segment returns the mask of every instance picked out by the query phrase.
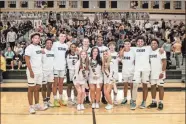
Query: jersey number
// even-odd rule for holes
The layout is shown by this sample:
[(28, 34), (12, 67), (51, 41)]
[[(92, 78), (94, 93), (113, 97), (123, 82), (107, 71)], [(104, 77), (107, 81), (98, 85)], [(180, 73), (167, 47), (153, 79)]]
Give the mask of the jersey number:
[(75, 60), (72, 60), (72, 65), (75, 65)]

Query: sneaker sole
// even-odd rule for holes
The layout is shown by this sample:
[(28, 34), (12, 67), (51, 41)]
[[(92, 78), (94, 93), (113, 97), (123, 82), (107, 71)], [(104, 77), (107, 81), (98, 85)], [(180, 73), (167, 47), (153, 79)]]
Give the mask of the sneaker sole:
[(139, 108), (141, 109), (145, 109), (147, 107), (140, 106)]
[(33, 113), (29, 113), (31, 114), (35, 114), (37, 112), (31, 112)]
[(129, 109), (134, 110), (137, 108), (135, 107)]

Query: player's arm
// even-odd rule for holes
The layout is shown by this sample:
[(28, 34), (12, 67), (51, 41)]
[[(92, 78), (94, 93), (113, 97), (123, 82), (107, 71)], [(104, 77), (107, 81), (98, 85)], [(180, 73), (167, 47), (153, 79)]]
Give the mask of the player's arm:
[(165, 54), (161, 54), (162, 68), (162, 72), (159, 76), (159, 79), (163, 78), (164, 75), (166, 70), (167, 62), (166, 58), (166, 54), (164, 53)]
[(28, 69), (30, 73), (30, 77), (33, 78), (34, 78), (34, 74), (32, 68), (31, 67), (30, 58), (32, 50), (29, 46), (25, 49), (25, 61)]
[(30, 73), (30, 77), (33, 78), (34, 78), (34, 74), (32, 70), (30, 60), (30, 56), (26, 55), (25, 54), (25, 59), (27, 67)]

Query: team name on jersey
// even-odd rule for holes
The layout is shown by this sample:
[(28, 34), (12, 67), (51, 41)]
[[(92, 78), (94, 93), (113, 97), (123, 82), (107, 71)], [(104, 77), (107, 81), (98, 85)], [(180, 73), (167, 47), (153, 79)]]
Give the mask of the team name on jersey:
[(69, 57), (69, 59), (78, 59), (78, 57)]
[(150, 55), (150, 58), (157, 58), (157, 54), (153, 55)]
[(54, 57), (54, 54), (46, 54), (46, 57)]
[(43, 51), (40, 50), (36, 51), (36, 54), (41, 54), (42, 52)]
[(58, 47), (58, 50), (65, 51), (66, 51), (66, 48), (60, 47)]
[(145, 52), (145, 49), (137, 49), (136, 52)]
[(116, 56), (112, 56), (112, 59), (116, 59), (117, 57)]
[(130, 56), (124, 56), (123, 59), (126, 60), (130, 60)]

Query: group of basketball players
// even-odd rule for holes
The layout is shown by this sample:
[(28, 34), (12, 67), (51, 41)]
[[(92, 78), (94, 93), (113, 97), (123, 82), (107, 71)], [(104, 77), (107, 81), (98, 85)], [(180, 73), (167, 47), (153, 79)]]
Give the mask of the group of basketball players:
[[(143, 90), (143, 99), (140, 108), (146, 108), (146, 102), (148, 91), (148, 84), (151, 84), (152, 103), (147, 108), (157, 108), (161, 110), (163, 109), (163, 102), (164, 90), (163, 88), (165, 76), (166, 62), (166, 55), (163, 49), (158, 47), (159, 43), (155, 38), (151, 42), (151, 46), (145, 46), (145, 39), (140, 36), (136, 39), (136, 47), (131, 47), (130, 40), (125, 40), (123, 49), (118, 54), (115, 50), (116, 44), (113, 42), (108, 43), (108, 47), (104, 46), (102, 37), (98, 37), (97, 42), (97, 47), (89, 48), (89, 38), (83, 38), (82, 45), (79, 49), (74, 43), (65, 43), (66, 39), (66, 34), (60, 33), (58, 37), (59, 41), (53, 42), (52, 39), (46, 39), (45, 44), (45, 48), (43, 49), (39, 46), (40, 40), (40, 33), (33, 33), (31, 36), (31, 44), (25, 49), (25, 58), (27, 66), (28, 94), (28, 99), (30, 107), (29, 111), (32, 115), (37, 111), (45, 110), (51, 107), (57, 107), (68, 104), (63, 100), (63, 86), (64, 78), (67, 77), (67, 89), (68, 103), (73, 105), (77, 104), (77, 110), (85, 110), (84, 101), (89, 102), (89, 91), (92, 107), (95, 109), (99, 109), (99, 104), (102, 95), (102, 102), (107, 104), (105, 109), (109, 110), (113, 108), (113, 104), (118, 104), (117, 100), (118, 66), (118, 62), (122, 63), (122, 81), (124, 84), (124, 98), (121, 103), (122, 105), (127, 104), (127, 96), (128, 86), (130, 83), (131, 95), (130, 106), (131, 110), (136, 110), (136, 104), (138, 85), (142, 82)], [(39, 103), (39, 94), (40, 88), (42, 91), (42, 95), (44, 103), (43, 108)], [(159, 102), (157, 106), (156, 98), (156, 85), (158, 85), (159, 91)], [(53, 92), (54, 101), (53, 105), (50, 101), (51, 92)], [(74, 101), (71, 97), (72, 86), (74, 86)], [(112, 101), (111, 93), (112, 89), (114, 92), (114, 98)], [(33, 105), (33, 96), (35, 101)], [(58, 89), (59, 95), (56, 94)]]

